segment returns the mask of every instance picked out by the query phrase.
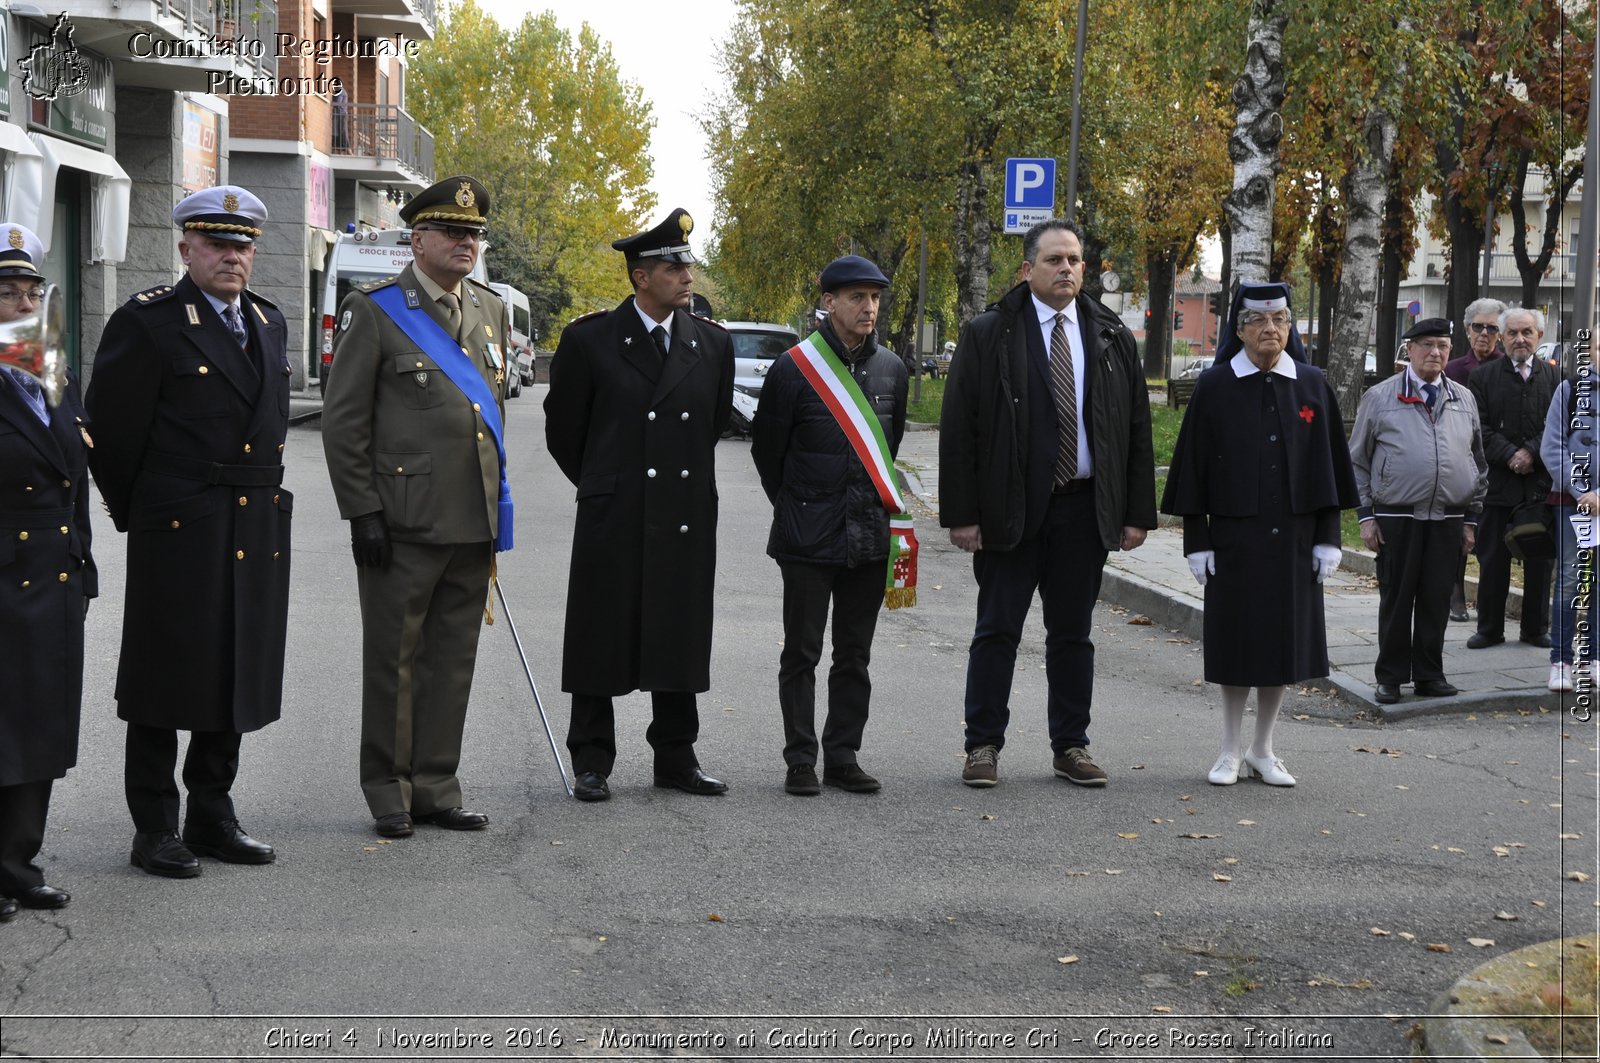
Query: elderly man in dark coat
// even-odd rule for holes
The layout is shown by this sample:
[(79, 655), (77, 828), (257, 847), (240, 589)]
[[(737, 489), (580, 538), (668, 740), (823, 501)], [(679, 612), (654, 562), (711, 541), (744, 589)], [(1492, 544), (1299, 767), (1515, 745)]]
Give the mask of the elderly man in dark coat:
[(731, 341), (721, 326), (690, 314), (694, 258), (687, 241), (693, 220), (680, 208), (655, 228), (612, 244), (625, 255), (634, 294), (616, 308), (579, 319), (565, 328), (551, 364), (550, 388), (545, 404), (548, 449), (578, 492), (566, 615), (562, 689), (574, 695), (568, 739), (579, 801), (604, 801), (616, 755), (613, 698), (637, 689), (652, 693), (653, 721), (646, 736), (655, 753), (655, 785), (709, 796), (727, 791), (725, 784), (701, 771), (693, 749), (699, 726), (694, 694), (708, 690), (717, 512), (713, 448), (730, 418), (734, 366)]
[[(238, 186), (219, 186), (188, 195), (172, 211), (187, 272), (177, 283), (140, 291), (113, 314), (103, 334), (86, 398), (97, 440), (89, 464), (116, 528), (128, 533), (126, 601), (116, 694), (119, 715), (128, 722), (125, 790), (136, 831), (130, 861), (152, 875), (181, 878), (201, 873), (196, 854), (240, 864), (269, 864), (276, 852), (242, 830), (229, 793), (238, 770), (242, 734), (260, 729), (280, 716), (289, 588), (291, 494), (281, 487), (290, 387), (285, 318), (275, 306), (247, 288), (266, 209), (257, 197)], [(178, 834), (179, 792), (175, 777), (178, 729), (192, 731), (182, 776), (190, 797), (181, 839)]]
[[(1273, 750), (1273, 733), (1286, 685), (1329, 674), (1321, 583), (1340, 565), (1340, 510), (1356, 505), (1356, 489), (1336, 398), (1321, 371), (1288, 353), (1299, 348), (1285, 284), (1241, 285), (1228, 324), (1229, 336), (1212, 367), (1200, 376), (1176, 445), (1162, 504), (1163, 511), (1184, 517), (1184, 551), (1197, 581), (1205, 588), (1204, 635), (1205, 679), (1222, 687), (1223, 731), (1220, 754), (1207, 778), (1215, 785), (1230, 785), (1253, 772), (1269, 785), (1292, 786), (1296, 782)], [(1257, 718), (1253, 742), (1241, 750), (1240, 731), (1249, 687), (1257, 687)]]
[[(89, 599), (97, 594), (97, 573), (90, 553), (89, 434), (75, 379), (58, 395), (47, 395), (37, 378), (9, 365), (0, 375), (0, 647), (5, 647), (5, 696), (0, 698), (0, 923), (14, 917), (19, 908), (52, 909), (66, 906), (71, 895), (45, 883), (41, 869), (33, 862), (43, 845), (52, 784), (76, 764), (84, 661), (84, 621)], [(0, 324), (41, 314), (44, 278), (38, 270), (45, 254), (40, 240), (22, 225), (0, 223)]]

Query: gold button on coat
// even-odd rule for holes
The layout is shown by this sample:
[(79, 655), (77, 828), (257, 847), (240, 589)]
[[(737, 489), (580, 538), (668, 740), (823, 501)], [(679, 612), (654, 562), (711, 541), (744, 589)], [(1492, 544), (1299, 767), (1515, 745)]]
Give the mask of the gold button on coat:
[(27, 580), (23, 580), (20, 586), (25, 589), (31, 586), (31, 581)]
[(172, 520), (169, 526), (173, 529), (178, 529), (180, 526), (180, 521), (176, 520)]
[(485, 438), (484, 433), (480, 432), (477, 435), (477, 439), (481, 441)]
[(59, 532), (64, 535), (69, 533), (69, 526), (59, 526)]
[(64, 572), (58, 574), (58, 581), (63, 583), (68, 581), (69, 577), (68, 573)]
[(18, 536), (19, 540), (23, 541), (27, 541), (29, 538), (29, 533), (26, 531), (21, 531)]
[(242, 507), (247, 505), (248, 501), (246, 496), (240, 496), (238, 499), (238, 504)]
[(252, 448), (251, 444), (247, 443), (243, 446), (243, 452), (248, 454), (252, 452)]
[(200, 366), (198, 371), (200, 375), (207, 375), (209, 372), (209, 368), (205, 365)]
[(243, 560), (245, 556), (245, 552), (242, 550), (238, 550), (235, 555), (237, 560)]

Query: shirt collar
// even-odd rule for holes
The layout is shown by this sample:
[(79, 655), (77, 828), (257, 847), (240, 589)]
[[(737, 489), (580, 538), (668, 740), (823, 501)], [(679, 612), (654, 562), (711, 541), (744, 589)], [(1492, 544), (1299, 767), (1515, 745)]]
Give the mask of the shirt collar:
[(658, 322), (651, 318), (639, 305), (635, 299), (634, 308), (643, 322), (646, 333), (653, 333), (653, 329), (658, 326), (664, 328), (670, 339), (672, 332), (672, 320), (673, 316), (670, 312), (666, 320)]
[(225, 308), (232, 306), (240, 306), (239, 300), (232, 301), (224, 300), (202, 290), (202, 294), (210, 304), (219, 316), (225, 316)]
[[(1229, 364), (1236, 377), (1243, 378), (1261, 371), (1243, 350), (1233, 356)], [(1294, 359), (1285, 350), (1271, 370), (1273, 374), (1290, 379), (1298, 379), (1298, 374)]]
[[(1406, 372), (1411, 390), (1416, 393), (1420, 394), (1422, 389), (1426, 384), (1408, 363)], [(1443, 392), (1447, 378), (1443, 374), (1433, 383)]]
[(454, 289), (445, 289), (432, 278), (420, 269), (413, 268), (413, 273), (422, 289), (433, 301), (437, 302), (441, 296), (449, 292), (455, 294), (460, 302), (461, 286), (459, 282)]
[(1053, 328), (1055, 315), (1059, 312), (1065, 316), (1066, 324), (1077, 326), (1076, 299), (1059, 311), (1055, 310), (1043, 302), (1035, 295), (1030, 292), (1030, 296), (1036, 311), (1040, 325), (1049, 328)]

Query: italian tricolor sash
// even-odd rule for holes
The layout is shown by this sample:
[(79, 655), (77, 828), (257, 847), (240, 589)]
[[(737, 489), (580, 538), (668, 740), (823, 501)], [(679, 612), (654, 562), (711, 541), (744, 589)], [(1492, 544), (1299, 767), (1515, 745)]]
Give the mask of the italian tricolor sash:
[(834, 417), (867, 472), (890, 517), (890, 538), (885, 600), (889, 609), (914, 606), (916, 599), (916, 566), (918, 547), (911, 518), (901, 496), (891, 453), (879, 420), (858, 385), (819, 331), (814, 333), (788, 352)]

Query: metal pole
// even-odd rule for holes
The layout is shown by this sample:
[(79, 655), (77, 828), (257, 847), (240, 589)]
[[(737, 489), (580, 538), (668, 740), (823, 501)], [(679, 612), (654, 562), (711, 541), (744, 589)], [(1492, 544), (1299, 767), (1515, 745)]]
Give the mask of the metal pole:
[(1088, 7), (1088, 0), (1079, 0), (1076, 34), (1068, 165), (1066, 199), (1063, 217), (1070, 222), (1074, 219), (1079, 157), (1079, 145), (1081, 114), (1081, 92)]
[(573, 796), (574, 791), (564, 763), (560, 755), (533, 676), (500, 582), (496, 576), (492, 581), (500, 601), (503, 613), (515, 644), (552, 752), (568, 796)]
[(1597, 254), (1597, 206), (1600, 202), (1600, 169), (1597, 165), (1596, 153), (1600, 150), (1600, 101), (1595, 94), (1600, 87), (1600, 47), (1596, 47), (1591, 75), (1589, 120), (1586, 143), (1579, 231), (1576, 252), (1573, 328), (1587, 331), (1586, 352), (1591, 358), (1594, 352)]
[(1486, 197), (1488, 197), (1485, 208), (1484, 247), (1484, 256), (1479, 296), (1487, 299), (1490, 295), (1495, 214), (1493, 201), (1488, 189), (1486, 187)]
[(921, 403), (923, 353), (921, 349), (924, 327), (925, 299), (925, 290), (927, 267), (927, 243), (925, 229), (921, 235), (920, 245), (915, 337), (912, 345), (915, 359), (915, 370), (913, 390), (913, 402)]

